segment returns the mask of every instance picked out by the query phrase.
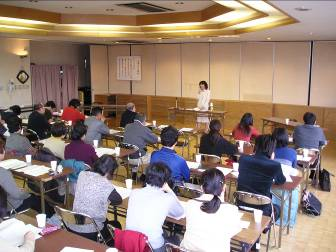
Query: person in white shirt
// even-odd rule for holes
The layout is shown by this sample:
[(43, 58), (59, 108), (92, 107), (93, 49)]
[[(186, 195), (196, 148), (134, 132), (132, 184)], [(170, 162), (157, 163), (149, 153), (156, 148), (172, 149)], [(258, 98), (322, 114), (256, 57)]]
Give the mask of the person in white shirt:
[(64, 140), (62, 138), (65, 136), (66, 132), (66, 127), (64, 123), (62, 122), (57, 122), (52, 125), (51, 130), (51, 137), (41, 141), (43, 142), (45, 148), (49, 149), (54, 155), (62, 159), (64, 159), (64, 152), (66, 144)]
[(202, 173), (201, 181), (204, 194), (198, 198), (188, 201), (185, 207), (186, 217), (186, 231), (181, 246), (191, 252), (215, 252), (219, 251), (230, 252), (230, 239), (241, 230), (240, 225), (240, 219), (238, 209), (236, 206), (224, 202), (224, 190), (225, 178), (222, 172), (217, 169), (209, 169)]
[[(206, 111), (209, 109), (210, 95), (210, 90), (208, 89), (208, 85), (206, 81), (202, 80), (204, 81), (200, 81), (199, 86), (198, 97), (197, 108), (201, 111)], [(199, 115), (197, 118), (197, 127), (199, 128), (202, 124), (206, 124), (206, 129), (209, 123), (209, 118), (208, 118), (205, 113), (204, 115)]]
[(163, 231), (162, 226), (167, 216), (175, 218), (181, 218), (184, 214), (184, 210), (178, 199), (172, 190), (168, 185), (167, 182), (170, 177), (170, 169), (164, 164), (159, 162), (157, 163), (153, 163), (148, 166), (146, 170), (146, 187), (139, 189), (133, 189), (129, 199), (126, 220), (126, 229), (140, 232), (146, 235), (155, 252), (161, 252), (166, 251), (164, 246), (165, 240), (163, 236)]

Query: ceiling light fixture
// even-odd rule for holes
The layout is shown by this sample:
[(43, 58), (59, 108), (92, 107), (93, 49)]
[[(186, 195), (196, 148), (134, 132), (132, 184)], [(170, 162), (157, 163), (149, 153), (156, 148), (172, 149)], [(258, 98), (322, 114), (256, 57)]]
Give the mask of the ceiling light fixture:
[(267, 37), (267, 40), (271, 40), (271, 37)]
[(307, 8), (303, 6), (299, 7), (296, 7), (295, 10), (298, 11), (304, 12), (305, 11), (311, 11), (312, 9), (311, 8)]

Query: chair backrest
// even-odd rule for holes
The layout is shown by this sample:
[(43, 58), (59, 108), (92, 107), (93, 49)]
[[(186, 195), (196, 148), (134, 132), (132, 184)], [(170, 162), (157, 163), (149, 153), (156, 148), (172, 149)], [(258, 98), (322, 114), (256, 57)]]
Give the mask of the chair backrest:
[(27, 128), (26, 130), (25, 128), (26, 136), (30, 142), (38, 141), (40, 140), (38, 135), (34, 130)]
[(183, 197), (187, 198), (192, 199), (200, 197), (203, 193), (201, 186), (193, 184), (188, 183), (184, 183), (184, 185), (177, 185), (174, 190), (175, 190), (177, 195)]
[(271, 202), (272, 202), (270, 198), (266, 196), (252, 193), (248, 192), (240, 191), (236, 191), (235, 193), (234, 191), (233, 197), (236, 203), (237, 203), (237, 199), (239, 201), (247, 204), (259, 206), (271, 204)]
[(202, 162), (216, 164), (221, 164), (222, 162), (221, 158), (218, 156), (217, 155), (205, 154), (200, 153)]
[[(140, 158), (141, 156), (141, 154), (139, 150), (139, 147), (133, 144), (125, 143), (120, 142), (119, 145), (120, 148), (130, 149), (135, 151), (135, 153), (131, 155), (132, 160), (133, 159)], [(128, 156), (128, 160), (130, 157), (131, 156)]]
[(165, 246), (167, 252), (187, 252), (187, 250), (179, 246), (175, 245), (171, 243), (166, 243)]

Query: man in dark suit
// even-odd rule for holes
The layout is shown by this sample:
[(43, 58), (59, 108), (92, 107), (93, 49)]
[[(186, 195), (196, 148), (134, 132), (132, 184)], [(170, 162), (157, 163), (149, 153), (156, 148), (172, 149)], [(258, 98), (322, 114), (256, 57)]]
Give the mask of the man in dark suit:
[(126, 109), (121, 116), (120, 125), (120, 127), (126, 127), (127, 124), (135, 122), (134, 121), (134, 119), (137, 114), (136, 112), (135, 105), (134, 103), (129, 103), (126, 105)]
[[(274, 152), (276, 145), (276, 140), (272, 136), (268, 134), (269, 135), (261, 135), (256, 138), (255, 143), (255, 155), (246, 155), (242, 156), (239, 160), (239, 171), (237, 191), (242, 191), (249, 192), (266, 196), (271, 198), (271, 194), (270, 190), (274, 180), (274, 184), (283, 184), (287, 181), (282, 171), (281, 164), (273, 160), (274, 156)], [(252, 207), (261, 209), (264, 213), (262, 214), (270, 216), (272, 212), (271, 205), (267, 205), (262, 207), (250, 206)]]

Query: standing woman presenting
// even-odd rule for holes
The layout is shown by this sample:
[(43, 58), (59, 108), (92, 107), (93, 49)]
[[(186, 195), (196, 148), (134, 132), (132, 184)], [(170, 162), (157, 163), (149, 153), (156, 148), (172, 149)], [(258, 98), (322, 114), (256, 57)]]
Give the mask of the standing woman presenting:
[[(204, 81), (200, 81), (199, 86), (198, 98), (197, 107), (200, 111), (206, 111), (209, 109), (210, 95), (210, 90), (208, 90), (208, 86), (207, 82), (203, 80)], [(209, 121), (209, 119), (207, 115), (205, 114), (199, 114), (197, 118), (197, 125), (196, 123), (197, 128), (200, 128), (202, 124), (205, 124), (206, 127), (204, 128), (208, 129)]]

